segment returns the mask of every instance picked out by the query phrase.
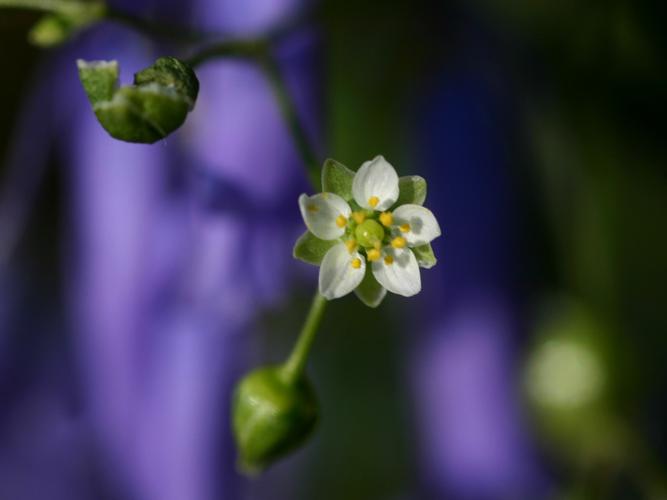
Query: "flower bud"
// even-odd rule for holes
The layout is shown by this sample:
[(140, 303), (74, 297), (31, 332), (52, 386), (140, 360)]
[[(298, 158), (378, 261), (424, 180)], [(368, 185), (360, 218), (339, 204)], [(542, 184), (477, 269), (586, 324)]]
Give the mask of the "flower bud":
[(77, 62), (80, 79), (99, 122), (112, 137), (123, 141), (141, 143), (152, 143), (165, 137), (182, 125), (188, 113), (193, 108), (198, 92), (199, 84), (194, 72), (187, 64), (172, 57), (161, 57), (151, 66), (135, 74), (134, 85), (118, 87), (119, 68), (116, 61)]
[(233, 432), (236, 442), (241, 470), (247, 473), (257, 473), (274, 461), (300, 445), (312, 431), (317, 421), (318, 412), (316, 399), (311, 384), (301, 375), (295, 382), (286, 377), (281, 365), (260, 368), (249, 373), (238, 383), (233, 397), (232, 420)]

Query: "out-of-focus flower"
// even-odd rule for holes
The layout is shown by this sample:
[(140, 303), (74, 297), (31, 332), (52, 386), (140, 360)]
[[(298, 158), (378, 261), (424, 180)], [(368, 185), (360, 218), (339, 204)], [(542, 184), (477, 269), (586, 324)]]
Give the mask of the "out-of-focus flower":
[[(303, 194), (298, 198), (302, 216), (309, 231), (300, 238), (295, 247), (295, 256), (309, 262), (320, 263), (319, 290), (329, 300), (341, 297), (360, 287), (364, 289), (357, 293), (361, 300), (372, 306), (378, 306), (387, 291), (407, 297), (417, 294), (421, 289), (420, 266), (430, 268), (436, 263), (429, 243), (441, 234), (438, 223), (431, 211), (421, 206), (425, 198), (426, 188), (425, 181), (419, 177), (405, 177), (400, 179), (392, 165), (380, 156), (363, 164), (356, 174), (337, 162), (328, 161), (323, 171), (323, 186), (325, 192), (310, 196)], [(367, 261), (371, 272), (367, 273)]]

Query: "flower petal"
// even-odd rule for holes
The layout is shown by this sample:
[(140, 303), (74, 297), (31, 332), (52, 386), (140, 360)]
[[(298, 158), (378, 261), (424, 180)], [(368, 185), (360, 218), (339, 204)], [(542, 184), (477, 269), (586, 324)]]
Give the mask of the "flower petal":
[(320, 193), (315, 195), (309, 196), (303, 193), (299, 198), (299, 204), (302, 216), (307, 227), (314, 235), (323, 240), (332, 240), (341, 237), (345, 231), (345, 227), (340, 227), (337, 223), (337, 218), (341, 215), (347, 219), (351, 215), (351, 210), (348, 204), (340, 197), (332, 193)]
[(372, 268), (373, 274), (378, 282), (390, 292), (407, 297), (415, 295), (421, 291), (421, 281), (419, 267), (415, 256), (412, 251), (406, 248), (400, 249), (395, 249), (388, 246), (383, 248), (383, 254), (382, 258), (372, 262)]
[(360, 284), (364, 277), (366, 267), (366, 263), (364, 257), (356, 251), (350, 253), (344, 243), (340, 243), (330, 249), (324, 257), (321, 266), (319, 276), (319, 290), (322, 295), (329, 300), (341, 297), (351, 292)]
[(429, 243), (442, 234), (438, 223), (435, 217), (431, 211), (421, 206), (414, 204), (406, 204), (398, 207), (393, 213), (394, 225), (400, 229), (400, 233), (407, 241), (409, 247), (424, 245)]
[(354, 199), (359, 206), (380, 211), (385, 210), (392, 206), (398, 198), (399, 194), (399, 189), (398, 176), (393, 166), (386, 161), (383, 156), (378, 156), (371, 161), (366, 161), (357, 172), (353, 180), (352, 191)]

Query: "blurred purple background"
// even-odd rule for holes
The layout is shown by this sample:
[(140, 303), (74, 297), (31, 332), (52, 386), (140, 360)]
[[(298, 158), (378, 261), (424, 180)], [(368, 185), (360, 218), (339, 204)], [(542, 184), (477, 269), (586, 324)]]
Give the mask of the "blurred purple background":
[[(665, 207), (664, 151), (654, 105), (665, 102), (664, 75), (656, 63), (665, 46), (650, 6), (617, 0), (613, 6), (535, 6), (526, 0), (506, 9), (501, 2), (308, 2), (297, 0), (163, 1), (113, 2), (114, 7), (147, 19), (239, 36), (258, 36), (294, 18), (305, 19), (275, 49), (301, 118), (321, 159), (331, 156), (353, 168), (381, 152), (404, 174), (420, 174), (430, 182), (427, 203), (439, 219), (444, 235), (434, 245), (439, 264), (423, 274), (423, 292), (412, 301), (390, 296), (379, 310), (367, 310), (352, 296), (331, 304), (309, 367), (322, 405), (322, 422), (311, 442), (255, 480), (237, 474), (228, 416), (232, 384), (250, 367), (282, 359), (296, 336), (317, 271), (291, 259), (291, 248), (302, 227), (295, 199), (308, 188), (301, 162), (267, 82), (256, 66), (240, 60), (216, 60), (196, 69), (202, 88), (194, 111), (180, 130), (152, 147), (113, 141), (97, 123), (77, 78), (75, 59), (119, 59), (123, 82), (161, 55), (188, 56), (178, 45), (159, 44), (119, 25), (105, 22), (55, 50), (39, 54), (22, 40), (35, 14), (0, 10), (0, 53), (15, 70), (3, 84), (9, 113), (0, 130), (5, 161), (0, 223), (0, 499), (210, 500), (215, 499), (419, 499), (660, 498), (664, 488), (661, 459), (664, 454), (664, 320), (661, 313), (665, 242), (651, 222)], [(588, 359), (605, 382), (585, 399), (578, 396), (592, 379)], [(568, 348), (581, 340), (585, 357)], [(576, 34), (569, 39), (551, 24)]]

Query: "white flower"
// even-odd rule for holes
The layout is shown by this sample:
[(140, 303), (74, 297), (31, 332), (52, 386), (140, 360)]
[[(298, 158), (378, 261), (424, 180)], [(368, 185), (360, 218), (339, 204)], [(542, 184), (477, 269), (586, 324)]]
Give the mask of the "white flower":
[(415, 254), (417, 248), (428, 244), (442, 233), (432, 212), (416, 203), (403, 204), (390, 210), (400, 197), (399, 178), (394, 168), (381, 155), (364, 163), (352, 179), (350, 203), (337, 194), (326, 192), (310, 196), (304, 194), (299, 197), (300, 210), (308, 230), (318, 239), (332, 244), (322, 259), (319, 277), (319, 291), (329, 300), (341, 297), (355, 290), (364, 279), (368, 265), (374, 279), (386, 290), (406, 297), (415, 295), (421, 290), (420, 267), (431, 267), (435, 261), (419, 262)]

